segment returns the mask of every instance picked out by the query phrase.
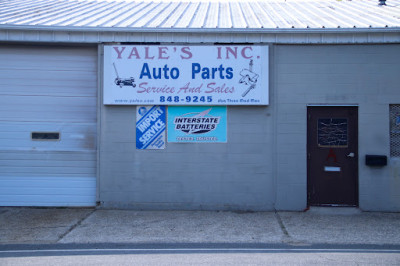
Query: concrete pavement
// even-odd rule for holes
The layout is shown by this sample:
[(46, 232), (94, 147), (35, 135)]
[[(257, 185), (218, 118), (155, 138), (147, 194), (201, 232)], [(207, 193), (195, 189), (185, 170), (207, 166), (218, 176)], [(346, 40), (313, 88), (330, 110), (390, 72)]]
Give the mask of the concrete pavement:
[(307, 245), (324, 243), (331, 244), (361, 244), (384, 245), (400, 245), (400, 213), (390, 213), (362, 212), (357, 209), (350, 208), (314, 208), (306, 212), (237, 212), (187, 211), (150, 211), (112, 210), (88, 208), (42, 208), (0, 207), (0, 244), (68, 244), (123, 243), (247, 243), (280, 243), (296, 245)]

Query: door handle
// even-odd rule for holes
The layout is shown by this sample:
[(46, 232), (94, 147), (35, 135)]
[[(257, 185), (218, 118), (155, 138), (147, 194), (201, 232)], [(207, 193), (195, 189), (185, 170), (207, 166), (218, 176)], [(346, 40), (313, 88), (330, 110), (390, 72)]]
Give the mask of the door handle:
[(349, 157), (354, 158), (355, 156), (356, 155), (352, 152), (351, 152), (346, 156)]

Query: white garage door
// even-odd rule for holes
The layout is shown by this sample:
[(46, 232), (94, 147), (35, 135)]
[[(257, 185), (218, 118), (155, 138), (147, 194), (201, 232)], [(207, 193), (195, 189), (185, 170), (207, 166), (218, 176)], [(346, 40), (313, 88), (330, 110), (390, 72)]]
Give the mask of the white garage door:
[(93, 48), (22, 46), (8, 46), (0, 45), (0, 206), (94, 206), (96, 199), (96, 140), (97, 68), (97, 50)]

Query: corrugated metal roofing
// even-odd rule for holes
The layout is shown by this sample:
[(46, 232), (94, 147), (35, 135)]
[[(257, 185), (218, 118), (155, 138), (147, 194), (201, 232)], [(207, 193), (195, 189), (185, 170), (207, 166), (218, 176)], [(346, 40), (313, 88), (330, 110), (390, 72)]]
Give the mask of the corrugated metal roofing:
[(54, 30), (58, 28), (78, 29), (113, 29), (117, 30), (148, 29), (170, 30), (183, 29), (189, 32), (194, 29), (232, 29), (236, 30), (263, 29), (311, 29), (364, 28), (400, 28), (400, 0), (387, 0), (386, 6), (378, 6), (378, 0), (314, 0), (273, 0), (255, 1), (235, 0), (225, 1), (221, 0), (167, 1), (153, 1), (141, 0), (137, 1), (119, 0), (0, 0), (0, 27), (50, 27)]

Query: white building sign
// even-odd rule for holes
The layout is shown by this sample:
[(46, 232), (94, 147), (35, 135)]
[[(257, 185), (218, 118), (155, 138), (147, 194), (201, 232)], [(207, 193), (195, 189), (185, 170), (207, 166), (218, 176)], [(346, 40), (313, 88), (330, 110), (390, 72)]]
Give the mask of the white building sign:
[(104, 104), (119, 105), (268, 105), (268, 96), (269, 92), (268, 83), (268, 46), (237, 45), (225, 46), (176, 46), (110, 45), (104, 47)]

